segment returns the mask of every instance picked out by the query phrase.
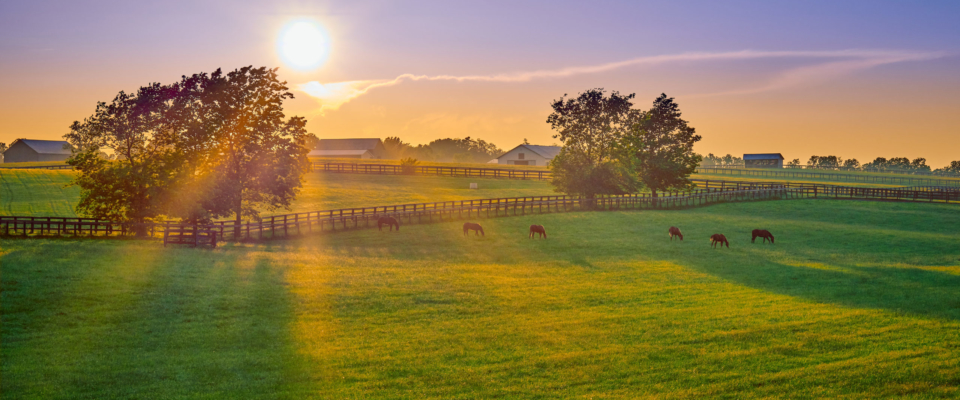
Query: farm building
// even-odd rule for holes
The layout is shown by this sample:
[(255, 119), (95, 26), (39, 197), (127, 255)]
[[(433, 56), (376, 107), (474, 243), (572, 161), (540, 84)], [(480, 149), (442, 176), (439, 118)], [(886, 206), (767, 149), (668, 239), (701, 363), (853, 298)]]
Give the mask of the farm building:
[(378, 159), (385, 157), (385, 148), (380, 138), (356, 138), (354, 139), (321, 139), (316, 148), (308, 153), (308, 157), (345, 158)]
[(779, 153), (765, 153), (763, 154), (744, 154), (743, 159), (746, 168), (783, 168), (784, 157)]
[(63, 161), (71, 156), (73, 148), (68, 142), (64, 141), (17, 139), (3, 152), (3, 163), (29, 162)]
[(518, 165), (545, 166), (562, 150), (560, 146), (520, 145), (505, 153), (497, 158), (497, 164)]

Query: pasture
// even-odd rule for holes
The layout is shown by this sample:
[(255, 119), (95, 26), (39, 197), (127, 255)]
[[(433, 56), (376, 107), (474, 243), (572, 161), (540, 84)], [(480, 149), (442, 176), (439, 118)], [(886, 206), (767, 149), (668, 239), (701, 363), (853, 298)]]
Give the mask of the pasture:
[[(423, 176), (343, 174), (314, 172), (306, 175), (303, 189), (289, 210), (264, 210), (263, 216), (330, 209), (485, 198), (556, 195), (549, 181)], [(79, 188), (69, 185), (74, 173), (70, 171), (44, 170), (0, 170), (0, 215), (67, 217), (77, 217), (74, 207), (79, 198)], [(797, 183), (824, 183), (865, 187), (894, 187), (898, 185), (884, 185), (793, 179)], [(694, 175), (694, 179), (731, 180), (730, 176)], [(778, 181), (769, 179), (745, 178), (733, 180), (759, 182)], [(479, 183), (480, 190), (467, 189), (471, 182)]]
[[(283, 210), (265, 211), (262, 215), (270, 215), (365, 206), (506, 197), (556, 195), (549, 182), (545, 181), (394, 175), (366, 175), (323, 173), (310, 173), (305, 176), (304, 187), (289, 211)], [(24, 170), (0, 170), (0, 215), (70, 217), (77, 217), (74, 207), (79, 200), (79, 187), (67, 186), (73, 178), (73, 171)], [(479, 183), (479, 190), (468, 189), (471, 182)]]
[[(794, 200), (723, 204), (687, 210), (627, 212), (582, 212), (477, 220), (487, 232), (485, 237), (462, 237), (461, 221), (403, 226), (399, 233), (370, 229), (249, 244), (228, 244), (217, 249), (163, 248), (158, 242), (115, 239), (3, 239), (0, 247), (2, 332), (0, 358), (4, 397), (141, 398), (208, 397), (245, 398), (628, 398), (887, 397), (954, 398), (960, 395), (960, 219), (954, 205), (820, 200)], [(750, 232), (759, 227), (776, 234), (776, 244), (750, 244)], [(726, 234), (731, 248), (711, 249), (707, 238), (714, 233)], [(545, 225), (550, 239), (527, 239), (528, 228), (533, 223)], [(685, 241), (669, 241), (667, 227), (681, 227)]]

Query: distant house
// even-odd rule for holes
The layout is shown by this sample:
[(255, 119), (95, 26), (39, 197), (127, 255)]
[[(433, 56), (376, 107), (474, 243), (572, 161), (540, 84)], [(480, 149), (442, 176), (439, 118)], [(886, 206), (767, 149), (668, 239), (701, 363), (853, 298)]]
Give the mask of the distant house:
[(520, 145), (505, 153), (497, 158), (497, 164), (518, 165), (545, 166), (562, 150), (560, 146)]
[(385, 148), (380, 138), (356, 138), (354, 139), (321, 139), (316, 148), (308, 153), (308, 157), (341, 158), (380, 159), (385, 156)]
[(3, 152), (3, 163), (29, 162), (63, 161), (71, 156), (73, 148), (68, 142), (64, 141), (17, 139)]
[(743, 159), (746, 168), (783, 168), (784, 157), (779, 153), (765, 153), (763, 154), (744, 154)]

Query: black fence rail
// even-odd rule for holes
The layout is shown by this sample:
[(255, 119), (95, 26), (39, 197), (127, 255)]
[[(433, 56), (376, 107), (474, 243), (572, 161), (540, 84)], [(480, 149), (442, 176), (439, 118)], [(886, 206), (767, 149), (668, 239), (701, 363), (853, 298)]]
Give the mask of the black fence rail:
[(860, 183), (872, 183), (898, 185), (916, 185), (960, 187), (960, 180), (954, 179), (943, 179), (895, 176), (880, 176), (874, 175), (819, 172), (807, 170), (787, 170), (758, 168), (754, 169), (740, 169), (717, 167), (699, 167), (695, 173), (732, 176), (755, 177), (793, 178), (814, 179), (826, 179), (837, 181)]
[[(685, 193), (641, 194), (587, 198), (575, 196), (542, 196), (484, 199), (396, 205), (319, 211), (273, 216), (250, 222), (218, 221), (201, 227), (221, 240), (255, 240), (319, 232), (336, 231), (377, 226), (377, 220), (384, 215), (394, 217), (404, 224), (428, 223), (445, 221), (588, 210), (598, 211), (609, 210), (695, 207), (723, 202), (780, 199), (819, 198), (958, 203), (960, 199), (960, 190), (928, 188), (924, 190), (905, 190), (901, 188), (868, 188), (810, 184), (782, 185), (752, 182), (728, 182), (710, 181), (704, 188)], [(141, 225), (86, 218), (26, 217), (2, 216), (0, 220), (0, 232), (7, 235), (127, 235), (138, 231), (149, 236), (165, 235), (175, 230), (184, 231), (183, 224), (172, 222), (154, 223)]]
[(38, 166), (4, 166), (0, 162), (0, 169), (47, 169), (60, 170), (65, 169), (72, 170), (74, 166), (68, 165), (60, 165)]

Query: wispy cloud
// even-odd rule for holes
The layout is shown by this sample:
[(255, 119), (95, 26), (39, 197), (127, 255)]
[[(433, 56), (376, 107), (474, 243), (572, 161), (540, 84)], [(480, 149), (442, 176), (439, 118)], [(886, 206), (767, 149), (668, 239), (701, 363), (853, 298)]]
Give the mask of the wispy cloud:
[(394, 86), (407, 81), (431, 81), (519, 83), (542, 79), (555, 79), (587, 74), (596, 74), (634, 66), (655, 65), (677, 62), (699, 62), (788, 58), (812, 60), (823, 60), (818, 63), (785, 71), (770, 81), (756, 87), (699, 95), (705, 96), (755, 93), (779, 89), (834, 78), (860, 70), (893, 63), (928, 60), (946, 56), (941, 52), (920, 52), (873, 50), (809, 51), (745, 51), (710, 53), (687, 53), (642, 57), (603, 64), (488, 75), (426, 75), (402, 74), (393, 79), (373, 80), (361, 80), (327, 83), (312, 81), (298, 85), (300, 90), (321, 102), (320, 112), (337, 109), (342, 105), (376, 88)]

